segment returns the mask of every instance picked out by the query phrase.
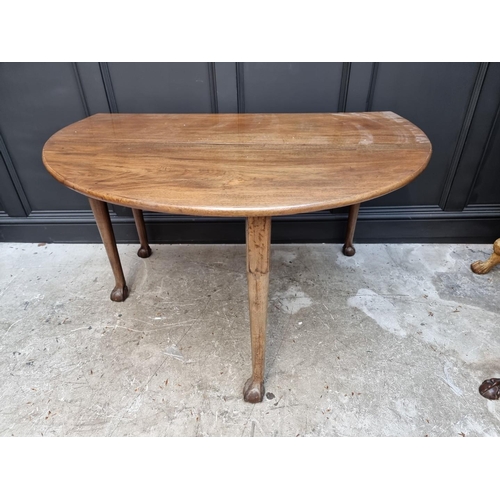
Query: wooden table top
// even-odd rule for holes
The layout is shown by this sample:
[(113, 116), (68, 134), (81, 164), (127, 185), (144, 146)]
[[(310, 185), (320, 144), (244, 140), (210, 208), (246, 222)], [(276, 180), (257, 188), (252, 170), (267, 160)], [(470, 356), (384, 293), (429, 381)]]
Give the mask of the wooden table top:
[(412, 123), (392, 112), (370, 112), (364, 113), (311, 114), (97, 114), (64, 128), (49, 139), (43, 148), (43, 161), (48, 171), (59, 181), (78, 192), (96, 199), (130, 207), (177, 214), (219, 216), (264, 216), (302, 213), (350, 205), (378, 197), (406, 185), (422, 172), (430, 158), (432, 148), (427, 136)]

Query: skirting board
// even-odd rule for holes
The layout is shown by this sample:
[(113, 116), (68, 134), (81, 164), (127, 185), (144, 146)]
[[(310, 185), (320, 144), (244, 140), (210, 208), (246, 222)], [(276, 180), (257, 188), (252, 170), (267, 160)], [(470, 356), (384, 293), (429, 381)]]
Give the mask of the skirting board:
[[(479, 205), (466, 208), (463, 212), (446, 212), (435, 206), (415, 207), (361, 207), (355, 235), (355, 243), (490, 243), (500, 236), (500, 205)], [(101, 242), (100, 237), (92, 215), (90, 211), (66, 212), (35, 212), (24, 218), (14, 218), (0, 215), (0, 241), (5, 242), (90, 243)], [(150, 243), (244, 243), (245, 231), (243, 219), (174, 216), (146, 212), (145, 219)], [(273, 218), (272, 239), (273, 243), (342, 243), (346, 229), (347, 215), (344, 210)], [(116, 239), (120, 243), (138, 242), (133, 218), (111, 214)]]

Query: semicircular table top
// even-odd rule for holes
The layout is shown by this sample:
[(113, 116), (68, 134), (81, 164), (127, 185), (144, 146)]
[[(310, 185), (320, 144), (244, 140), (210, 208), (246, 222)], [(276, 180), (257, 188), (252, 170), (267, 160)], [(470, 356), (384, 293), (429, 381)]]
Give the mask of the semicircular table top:
[(97, 114), (66, 127), (53, 135), (46, 143), (43, 150), (43, 161), (48, 171), (59, 181), (70, 188), (89, 197), (129, 207), (178, 214), (218, 216), (266, 216), (302, 213), (356, 204), (391, 192), (407, 184), (423, 171), (431, 156), (431, 145), (426, 135), (412, 123), (392, 112), (368, 112), (362, 113), (268, 114)]

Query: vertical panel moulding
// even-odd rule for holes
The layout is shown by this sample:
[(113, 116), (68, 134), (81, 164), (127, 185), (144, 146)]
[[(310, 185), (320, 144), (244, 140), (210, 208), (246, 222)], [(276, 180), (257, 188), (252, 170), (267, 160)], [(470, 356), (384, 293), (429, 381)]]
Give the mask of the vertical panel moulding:
[(347, 63), (343, 63), (342, 67), (341, 82), (339, 93), (338, 107), (336, 111), (344, 113), (346, 111), (348, 91), (350, 78), (351, 62)]
[(499, 104), (491, 127), (489, 131), (487, 139), (481, 155), (481, 157), (476, 169), (474, 177), (470, 185), (466, 200), (465, 201), (464, 208), (468, 206), (473, 192), (481, 171), (483, 166), (485, 162), (488, 157), (492, 147), (492, 138), (495, 137), (500, 123), (499, 119), (500, 113), (500, 104)]
[(467, 108), (452, 158), (450, 165), (448, 169), (448, 173), (439, 204), (442, 210), (446, 210), (453, 183), (458, 170), (458, 166), (462, 155), (472, 122), (480, 95), (488, 69), (489, 63), (480, 63), (472, 90)]
[(236, 63), (236, 74), (237, 96), (237, 107), (238, 113), (245, 113), (244, 85), (244, 74), (243, 63), (238, 62), (240, 63)]
[(219, 113), (218, 106), (217, 83), (216, 74), (216, 68), (215, 63), (209, 61), (208, 66), (209, 83), (210, 91), (211, 105), (211, 109), (212, 113)]
[(379, 63), (378, 62), (374, 62), (372, 66), (372, 69), (370, 81), (366, 103), (366, 107), (365, 109), (367, 112), (372, 110), (375, 88), (378, 72), (379, 67)]
[(110, 113), (118, 113), (118, 107), (113, 87), (108, 63), (99, 63), (99, 65), (103, 82)]
[(15, 191), (15, 195), (12, 199), (13, 201), (12, 206), (7, 202), (5, 197), (2, 197), (4, 208), (10, 216), (28, 216), (32, 210), (29, 202), (14, 164), (2, 136), (0, 134), (0, 155), (7, 171), (5, 176), (11, 187)]
[(90, 115), (89, 107), (86, 98), (83, 88), (83, 87), (80, 75), (77, 65), (74, 61), (72, 65), (75, 75), (77, 85), (81, 100), (84, 111), (86, 117), (89, 117)]

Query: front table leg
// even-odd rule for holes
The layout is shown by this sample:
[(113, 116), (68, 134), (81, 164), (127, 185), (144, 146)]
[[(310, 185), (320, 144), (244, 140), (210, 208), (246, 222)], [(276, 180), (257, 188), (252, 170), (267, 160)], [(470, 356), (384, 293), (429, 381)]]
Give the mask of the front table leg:
[(89, 198), (90, 205), (92, 209), (99, 231), (107, 253), (114, 275), (116, 284), (110, 296), (111, 300), (119, 302), (124, 300), (128, 297), (128, 292), (119, 256), (108, 210), (107, 203), (95, 199)]
[(248, 217), (246, 223), (247, 274), (248, 283), (252, 360), (252, 375), (245, 384), (243, 391), (245, 401), (252, 403), (262, 402), (264, 390), (265, 347), (269, 280), (270, 254), (271, 217)]

